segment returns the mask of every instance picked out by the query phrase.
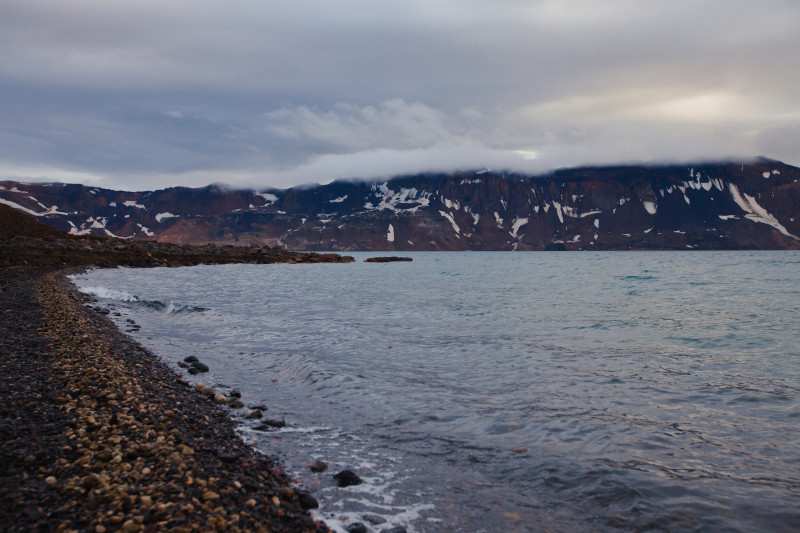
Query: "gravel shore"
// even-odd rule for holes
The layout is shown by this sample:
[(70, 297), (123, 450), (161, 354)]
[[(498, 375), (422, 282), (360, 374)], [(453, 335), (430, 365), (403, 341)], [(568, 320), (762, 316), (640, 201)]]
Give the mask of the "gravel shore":
[(306, 510), (316, 504), (312, 496), (298, 489), (274, 461), (247, 447), (237, 436), (225, 410), (205, 391), (197, 391), (141, 346), (119, 332), (110, 320), (87, 306), (58, 269), (51, 267), (0, 267), (0, 489), (0, 517), (5, 531), (123, 531), (128, 532), (183, 531), (328, 531), (324, 524), (312, 520)]

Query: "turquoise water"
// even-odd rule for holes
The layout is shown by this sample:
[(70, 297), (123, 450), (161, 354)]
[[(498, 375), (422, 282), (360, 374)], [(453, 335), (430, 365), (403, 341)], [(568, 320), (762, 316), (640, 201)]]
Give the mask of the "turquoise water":
[[(173, 364), (195, 354), (212, 369), (195, 380), (215, 386), (239, 388), (246, 403), (268, 405), (268, 417), (285, 418), (288, 428), (262, 433), (243, 421), (241, 436), (257, 447), (277, 456), (322, 502), (321, 516), (336, 528), (354, 521), (366, 522), (373, 532), (400, 523), (412, 531), (542, 531), (611, 530), (789, 531), (800, 525), (800, 252), (479, 253), (412, 253), (413, 263), (201, 266), (188, 268), (96, 270), (74, 281), (118, 312), (121, 328), (130, 318), (143, 327), (132, 335)], [(351, 467), (367, 481), (363, 485), (339, 489), (330, 474)], [(331, 463), (329, 473), (313, 474), (304, 466), (315, 458)]]

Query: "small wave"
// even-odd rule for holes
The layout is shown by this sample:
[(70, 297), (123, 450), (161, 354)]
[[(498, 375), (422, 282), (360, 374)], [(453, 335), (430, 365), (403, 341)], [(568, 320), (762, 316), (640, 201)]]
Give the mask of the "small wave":
[(119, 291), (103, 287), (88, 287), (81, 289), (81, 291), (103, 299), (112, 300), (135, 304), (145, 308), (169, 314), (203, 312), (208, 309), (202, 307), (176, 303), (170, 301), (148, 300), (126, 291)]

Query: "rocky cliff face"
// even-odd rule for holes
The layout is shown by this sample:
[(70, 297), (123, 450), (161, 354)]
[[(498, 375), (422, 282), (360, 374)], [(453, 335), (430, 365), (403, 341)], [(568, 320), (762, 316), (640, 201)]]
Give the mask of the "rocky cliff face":
[(122, 192), (75, 185), (0, 182), (0, 202), (35, 215), (41, 221), (74, 234), (102, 234), (185, 244), (212, 242), (223, 244), (281, 244), (291, 249), (314, 250), (542, 250), (546, 248), (597, 250), (656, 249), (800, 249), (800, 169), (776, 161), (761, 159), (753, 162), (665, 166), (632, 166), (568, 169), (541, 176), (497, 173), (486, 171), (406, 176), (380, 182), (336, 182), (323, 186), (261, 191), (229, 190), (215, 185), (197, 189), (173, 188), (150, 192)]

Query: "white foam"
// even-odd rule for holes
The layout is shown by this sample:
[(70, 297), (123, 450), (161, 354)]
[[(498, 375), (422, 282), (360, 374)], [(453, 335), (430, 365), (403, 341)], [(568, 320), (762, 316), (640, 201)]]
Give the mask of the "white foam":
[(81, 287), (80, 291), (103, 299), (114, 300), (126, 302), (137, 302), (140, 300), (137, 296), (125, 291), (120, 291), (100, 286), (94, 287)]

